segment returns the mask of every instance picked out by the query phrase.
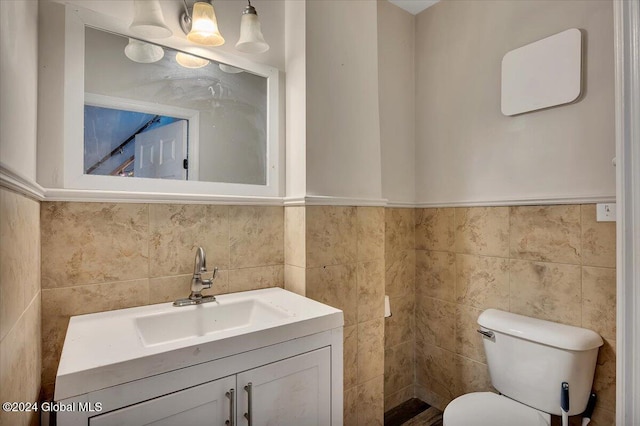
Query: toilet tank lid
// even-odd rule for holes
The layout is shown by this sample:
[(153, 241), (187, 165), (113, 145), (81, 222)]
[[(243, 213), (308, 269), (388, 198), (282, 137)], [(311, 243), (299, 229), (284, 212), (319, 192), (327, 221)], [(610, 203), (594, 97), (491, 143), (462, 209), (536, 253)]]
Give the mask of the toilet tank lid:
[(576, 351), (584, 351), (603, 346), (603, 340), (599, 334), (591, 330), (528, 317), (494, 309), (487, 309), (478, 318), (478, 324), (486, 329), (562, 349)]

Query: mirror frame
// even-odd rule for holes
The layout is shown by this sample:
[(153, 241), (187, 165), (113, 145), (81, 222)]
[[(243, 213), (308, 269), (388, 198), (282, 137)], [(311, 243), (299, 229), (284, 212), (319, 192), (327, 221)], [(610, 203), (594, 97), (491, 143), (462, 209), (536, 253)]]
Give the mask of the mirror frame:
[(166, 180), (143, 178), (127, 178), (112, 176), (84, 175), (84, 107), (85, 103), (84, 72), (85, 26), (118, 34), (124, 37), (140, 38), (129, 31), (128, 22), (68, 3), (65, 7), (64, 50), (64, 166), (63, 189), (87, 190), (89, 199), (99, 191), (146, 194), (146, 198), (154, 199), (153, 193), (164, 199), (181, 199), (203, 195), (209, 198), (220, 196), (259, 197), (282, 197), (284, 188), (284, 117), (282, 105), (283, 95), (281, 91), (283, 74), (277, 68), (255, 63), (243, 58), (219, 54), (211, 49), (193, 45), (184, 37), (172, 37), (160, 40), (149, 40), (155, 44), (183, 51), (241, 68), (267, 79), (267, 168), (266, 185), (260, 185), (196, 181)]

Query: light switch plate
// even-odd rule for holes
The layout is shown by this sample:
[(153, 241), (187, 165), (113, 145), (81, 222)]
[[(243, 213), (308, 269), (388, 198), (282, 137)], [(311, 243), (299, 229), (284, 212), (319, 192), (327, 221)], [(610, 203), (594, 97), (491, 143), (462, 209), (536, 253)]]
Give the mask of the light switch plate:
[(600, 203), (596, 205), (597, 209), (597, 222), (616, 222), (616, 203)]

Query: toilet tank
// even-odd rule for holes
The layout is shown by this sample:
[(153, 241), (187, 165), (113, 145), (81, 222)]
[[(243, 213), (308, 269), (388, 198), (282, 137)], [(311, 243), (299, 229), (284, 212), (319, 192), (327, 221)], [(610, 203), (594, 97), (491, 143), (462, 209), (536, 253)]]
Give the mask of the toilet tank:
[(562, 382), (569, 382), (570, 416), (582, 413), (586, 407), (591, 390), (599, 347), (603, 344), (602, 338), (592, 330), (555, 323), (493, 309), (488, 309), (479, 316), (478, 323), (483, 331), (493, 331), (493, 337), (482, 336), (493, 386), (505, 396), (542, 411), (561, 416), (560, 400)]

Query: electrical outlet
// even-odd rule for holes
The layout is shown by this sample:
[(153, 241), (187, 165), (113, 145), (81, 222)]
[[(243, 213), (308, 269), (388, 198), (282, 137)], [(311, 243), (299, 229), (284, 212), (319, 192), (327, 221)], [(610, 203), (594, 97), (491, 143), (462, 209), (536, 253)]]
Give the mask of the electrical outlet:
[(600, 203), (596, 205), (597, 207), (597, 222), (616, 222), (616, 203)]

